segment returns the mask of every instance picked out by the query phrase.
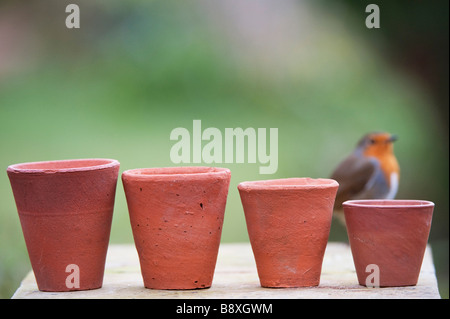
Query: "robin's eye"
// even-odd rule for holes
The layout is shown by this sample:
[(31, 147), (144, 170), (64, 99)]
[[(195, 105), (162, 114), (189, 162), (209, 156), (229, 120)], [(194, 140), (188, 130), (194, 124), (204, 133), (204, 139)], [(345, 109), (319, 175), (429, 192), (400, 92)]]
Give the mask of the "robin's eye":
[(373, 139), (371, 139), (370, 142), (370, 144), (374, 144), (377, 142)]

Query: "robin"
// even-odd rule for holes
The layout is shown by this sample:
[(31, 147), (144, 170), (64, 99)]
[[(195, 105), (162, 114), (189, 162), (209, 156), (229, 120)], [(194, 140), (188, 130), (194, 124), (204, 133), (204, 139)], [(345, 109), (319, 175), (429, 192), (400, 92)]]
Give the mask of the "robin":
[(343, 221), (342, 203), (347, 200), (358, 199), (391, 199), (395, 198), (398, 188), (399, 182), (399, 165), (393, 151), (393, 142), (397, 140), (397, 136), (382, 132), (375, 132), (367, 134), (361, 138), (352, 154), (351, 154), (338, 165), (331, 177), (339, 183), (339, 188), (337, 194), (334, 208), (335, 216)]

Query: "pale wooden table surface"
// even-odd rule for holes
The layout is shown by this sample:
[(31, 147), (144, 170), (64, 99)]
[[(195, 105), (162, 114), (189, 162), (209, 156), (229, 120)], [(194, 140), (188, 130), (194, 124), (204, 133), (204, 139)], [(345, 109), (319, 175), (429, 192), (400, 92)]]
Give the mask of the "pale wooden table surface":
[(28, 274), (12, 298), (127, 298), (174, 298), (242, 299), (249, 298), (255, 299), (330, 298), (440, 298), (430, 248), (428, 247), (425, 256), (417, 286), (392, 288), (368, 288), (358, 285), (357, 279), (349, 246), (343, 243), (329, 243), (325, 254), (320, 285), (312, 288), (295, 288), (283, 289), (262, 288), (259, 283), (255, 262), (250, 245), (245, 242), (235, 244), (222, 244), (220, 248), (212, 287), (208, 289), (191, 290), (183, 291), (146, 289), (143, 285), (138, 258), (134, 245), (110, 245), (107, 257), (103, 287), (95, 290), (58, 293), (48, 292), (40, 292), (37, 287), (33, 273)]

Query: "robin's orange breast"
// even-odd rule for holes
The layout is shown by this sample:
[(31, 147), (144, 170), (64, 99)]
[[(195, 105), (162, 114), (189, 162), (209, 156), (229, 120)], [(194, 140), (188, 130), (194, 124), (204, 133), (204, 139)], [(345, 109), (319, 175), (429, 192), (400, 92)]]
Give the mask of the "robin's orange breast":
[(391, 151), (375, 148), (368, 148), (364, 153), (365, 156), (371, 156), (377, 158), (380, 164), (380, 167), (387, 181), (390, 187), (392, 174), (395, 173), (398, 179), (400, 172), (400, 170), (398, 162), (395, 156)]

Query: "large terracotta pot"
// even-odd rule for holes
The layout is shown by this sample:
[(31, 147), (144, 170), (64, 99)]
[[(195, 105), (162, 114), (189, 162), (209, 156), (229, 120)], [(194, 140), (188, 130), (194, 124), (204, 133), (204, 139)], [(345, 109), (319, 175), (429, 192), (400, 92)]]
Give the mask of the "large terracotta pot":
[(136, 248), (139, 256), (142, 274), (145, 287), (156, 289), (185, 289), (208, 288), (212, 283), (221, 236), (224, 215), (231, 173), (229, 169), (206, 167), (169, 167), (165, 168), (150, 168), (129, 170), (122, 173), (122, 178), (127, 201), (132, 229)]
[(255, 259), (261, 286), (266, 287), (303, 287), (319, 285), (323, 258), (330, 230), (334, 202), (338, 186), (336, 181), (328, 179), (293, 178), (275, 180), (244, 182), (238, 185), (247, 225), (248, 232)]
[(62, 291), (96, 289), (102, 287), (106, 254), (109, 240), (119, 165), (119, 161), (107, 159), (80, 159), (16, 164), (9, 166), (7, 170), (14, 196), (28, 252), (39, 290), (44, 291)]
[(352, 200), (343, 203), (345, 217), (350, 244), (359, 284), (362, 285), (376, 287), (403, 286), (416, 285), (420, 271), (427, 243), (431, 225), (434, 203), (420, 200)]

